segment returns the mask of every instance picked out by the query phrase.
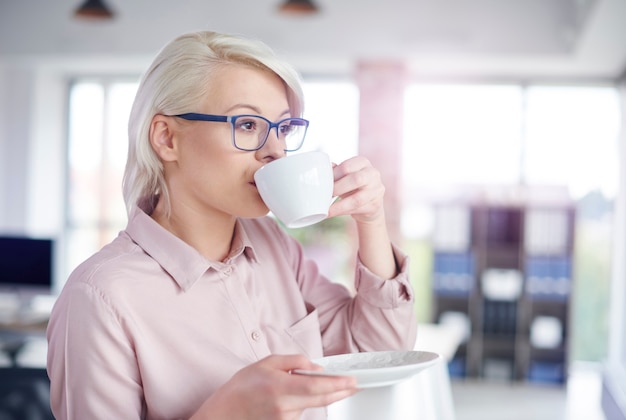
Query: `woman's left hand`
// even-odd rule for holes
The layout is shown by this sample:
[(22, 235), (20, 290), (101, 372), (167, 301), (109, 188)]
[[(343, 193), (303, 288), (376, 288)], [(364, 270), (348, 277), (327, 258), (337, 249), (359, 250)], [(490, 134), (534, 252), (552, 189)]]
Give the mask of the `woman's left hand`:
[(330, 206), (329, 217), (344, 215), (351, 215), (357, 223), (370, 223), (384, 218), (383, 199), (385, 188), (381, 180), (380, 172), (372, 166), (367, 158), (360, 156), (356, 156), (345, 161), (338, 165), (334, 165), (333, 171), (335, 181), (332, 195), (339, 198)]

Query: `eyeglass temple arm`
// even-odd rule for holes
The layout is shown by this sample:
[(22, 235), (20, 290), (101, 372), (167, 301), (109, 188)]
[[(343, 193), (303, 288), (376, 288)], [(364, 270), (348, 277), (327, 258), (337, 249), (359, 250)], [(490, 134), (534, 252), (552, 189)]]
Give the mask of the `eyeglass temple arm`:
[(188, 120), (195, 121), (201, 121), (222, 122), (229, 122), (231, 118), (227, 116), (211, 115), (195, 113), (186, 113), (182, 114), (178, 114), (174, 116)]

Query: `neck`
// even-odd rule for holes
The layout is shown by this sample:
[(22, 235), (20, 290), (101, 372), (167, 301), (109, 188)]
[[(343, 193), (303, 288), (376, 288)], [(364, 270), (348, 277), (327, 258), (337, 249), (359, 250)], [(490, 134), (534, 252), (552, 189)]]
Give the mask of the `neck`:
[(194, 248), (209, 260), (216, 261), (222, 261), (229, 255), (236, 219), (233, 215), (199, 213), (194, 209), (181, 205), (173, 205), (169, 217), (166, 216), (164, 202), (160, 200), (151, 216), (156, 222)]

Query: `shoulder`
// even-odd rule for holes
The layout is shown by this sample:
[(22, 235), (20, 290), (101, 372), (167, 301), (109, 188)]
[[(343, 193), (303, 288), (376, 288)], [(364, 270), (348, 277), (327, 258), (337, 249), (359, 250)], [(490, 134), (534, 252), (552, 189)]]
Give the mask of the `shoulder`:
[(118, 237), (77, 266), (70, 275), (64, 289), (75, 287), (104, 291), (109, 291), (126, 282), (130, 277), (138, 278), (152, 271), (160, 270), (158, 264), (144, 252), (144, 250), (135, 243), (131, 239), (124, 231)]

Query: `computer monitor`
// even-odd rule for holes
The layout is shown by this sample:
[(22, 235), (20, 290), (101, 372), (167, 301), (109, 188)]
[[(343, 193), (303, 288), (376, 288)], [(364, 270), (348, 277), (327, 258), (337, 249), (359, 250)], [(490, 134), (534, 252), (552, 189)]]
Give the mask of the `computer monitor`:
[(54, 241), (50, 239), (45, 239), (14, 236), (0, 236), (0, 290), (11, 291), (31, 290), (36, 291), (48, 292), (52, 289), (53, 273), (53, 249)]

